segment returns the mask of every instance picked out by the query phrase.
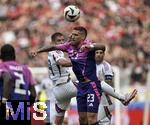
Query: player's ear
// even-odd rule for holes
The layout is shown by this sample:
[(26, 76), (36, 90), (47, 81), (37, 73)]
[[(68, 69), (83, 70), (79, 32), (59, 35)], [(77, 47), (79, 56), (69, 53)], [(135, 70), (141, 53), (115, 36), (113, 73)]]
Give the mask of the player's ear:
[(85, 35), (82, 34), (81, 36), (81, 40), (84, 41), (85, 39)]

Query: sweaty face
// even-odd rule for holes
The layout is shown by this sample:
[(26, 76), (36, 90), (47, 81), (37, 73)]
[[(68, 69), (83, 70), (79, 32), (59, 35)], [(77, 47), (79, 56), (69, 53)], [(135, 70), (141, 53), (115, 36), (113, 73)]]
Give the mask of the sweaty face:
[(54, 42), (55, 42), (56, 46), (58, 44), (60, 44), (64, 43), (65, 39), (64, 36), (57, 36)]
[(73, 30), (70, 36), (70, 41), (73, 46), (78, 46), (83, 40), (83, 33), (81, 33), (81, 32), (77, 30)]
[(103, 61), (105, 53), (101, 50), (97, 50), (95, 53), (95, 58), (97, 63), (101, 63)]

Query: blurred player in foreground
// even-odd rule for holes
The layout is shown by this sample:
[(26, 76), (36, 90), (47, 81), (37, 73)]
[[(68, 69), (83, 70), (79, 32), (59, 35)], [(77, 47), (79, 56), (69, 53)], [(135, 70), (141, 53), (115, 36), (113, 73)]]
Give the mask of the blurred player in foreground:
[[(17, 109), (18, 105), (21, 102), (25, 102), (26, 104), (26, 101), (30, 102), (30, 105), (35, 102), (34, 101), (36, 96), (36, 94), (34, 86), (35, 83), (33, 79), (30, 71), (27, 66), (24, 65), (17, 62), (16, 59), (15, 50), (12, 45), (8, 44), (6, 44), (2, 46), (0, 52), (0, 57), (2, 61), (2, 62), (0, 65), (0, 75), (1, 73), (0, 80), (0, 89), (1, 104), (2, 108), (5, 108), (5, 106), (7, 102), (11, 102), (12, 106), (16, 106)], [(24, 124), (31, 123), (30, 119), (26, 122), (28, 123), (24, 122), (28, 119), (25, 118), (24, 120), (18, 119), (15, 121), (20, 120), (17, 122), (21, 123), (20, 122)], [(14, 122), (14, 117), (12, 117), (10, 124), (12, 124), (12, 119)], [(12, 116), (14, 111), (12, 111), (8, 110), (12, 113), (11, 114)], [(5, 116), (3, 116), (3, 120), (5, 120)], [(24, 108), (25, 103), (21, 108)], [(7, 125), (8, 123), (10, 121), (7, 121)], [(4, 115), (4, 111), (2, 114)]]
[[(52, 45), (49, 47), (42, 48), (36, 51), (31, 53), (32, 56), (36, 56), (39, 53), (51, 51), (56, 50), (61, 50), (68, 53), (72, 63), (73, 69), (74, 72), (79, 82), (77, 86), (78, 90), (77, 95), (77, 102), (79, 117), (80, 124), (85, 125), (89, 125), (87, 124), (94, 125), (98, 125), (99, 123), (99, 121), (97, 119), (97, 114), (99, 106), (100, 99), (101, 93), (101, 89), (100, 82), (97, 77), (96, 74), (96, 68), (95, 55), (95, 51), (100, 49), (105, 50), (105, 46), (102, 45), (97, 43), (94, 43), (86, 38), (87, 34), (87, 30), (83, 27), (75, 27), (73, 30), (69, 41), (63, 44), (56, 45)], [(131, 98), (130, 96), (129, 99)]]

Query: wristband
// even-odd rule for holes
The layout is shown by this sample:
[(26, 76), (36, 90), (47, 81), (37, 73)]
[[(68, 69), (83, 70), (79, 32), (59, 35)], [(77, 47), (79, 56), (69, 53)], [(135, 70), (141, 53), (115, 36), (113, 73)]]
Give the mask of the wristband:
[(90, 44), (91, 49), (95, 48), (94, 47), (94, 45), (92, 44)]

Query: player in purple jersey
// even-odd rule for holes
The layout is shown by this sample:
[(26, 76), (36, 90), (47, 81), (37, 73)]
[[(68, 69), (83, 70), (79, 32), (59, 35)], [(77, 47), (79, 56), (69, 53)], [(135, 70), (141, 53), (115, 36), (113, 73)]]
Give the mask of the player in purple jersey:
[(93, 43), (93, 41), (86, 39), (87, 35), (87, 30), (83, 27), (75, 27), (72, 32), (70, 38), (71, 39), (63, 44), (57, 45), (52, 45), (49, 47), (45, 47), (40, 49), (36, 51), (31, 53), (32, 56), (36, 56), (38, 53), (51, 51), (54, 50), (58, 50), (58, 49), (68, 53), (71, 60), (73, 66), (73, 70), (79, 82), (77, 88), (78, 88), (77, 97), (77, 101), (79, 117), (80, 124), (85, 125), (89, 125), (87, 124), (93, 125), (97, 125), (99, 124), (97, 120), (97, 115), (100, 99), (101, 93), (101, 89), (100, 82), (97, 77), (96, 74), (96, 68), (95, 55), (95, 51), (99, 49), (105, 49), (105, 46), (101, 44), (97, 43)]
[[(110, 90), (110, 86), (106, 85), (104, 86), (103, 87), (104, 90), (102, 91), (105, 91), (112, 96), (120, 100), (120, 98), (121, 100), (120, 95), (116, 95), (116, 93), (111, 91), (112, 92), (107, 91)], [(43, 52), (47, 52), (49, 48), (50, 49), (55, 49), (53, 50), (57, 49), (56, 46), (54, 46), (51, 48), (48, 47), (47, 49), (47, 47), (32, 53), (30, 53), (34, 56), (36, 56), (38, 53)], [(132, 95), (128, 96), (128, 97), (122, 100), (123, 101), (125, 102), (122, 104), (126, 105), (127, 104), (135, 97), (136, 93), (134, 94), (132, 93), (130, 93), (134, 95), (132, 97)], [(81, 112), (78, 114), (80, 115), (80, 119), (83, 119), (83, 116), (85, 118), (87, 114), (85, 113), (81, 114), (83, 113)], [(88, 46), (83, 46), (83, 49), (87, 47), (88, 49)], [(73, 39), (72, 35), (70, 40), (74, 40)], [(105, 51), (104, 47), (103, 49), (102, 47), (102, 51)], [(77, 53), (76, 52), (74, 53), (73, 54), (73, 55)], [(85, 115), (85, 116), (82, 115), (86, 114)], [(82, 121), (80, 123), (82, 124), (84, 123), (81, 123)], [(92, 105), (91, 103), (90, 105)], [(111, 89), (112, 91), (112, 88)]]
[(32, 103), (34, 102), (36, 95), (35, 89), (34, 86), (35, 83), (33, 79), (30, 71), (27, 66), (21, 64), (16, 61), (15, 49), (14, 49), (12, 45), (8, 44), (6, 44), (2, 46), (0, 52), (0, 57), (2, 61), (2, 62), (0, 65), (0, 82), (1, 94), (0, 92), (1, 100), (1, 105), (5, 105), (6, 102), (13, 102), (14, 100), (19, 101), (28, 101)]

